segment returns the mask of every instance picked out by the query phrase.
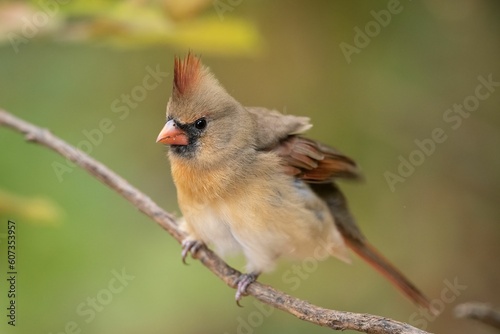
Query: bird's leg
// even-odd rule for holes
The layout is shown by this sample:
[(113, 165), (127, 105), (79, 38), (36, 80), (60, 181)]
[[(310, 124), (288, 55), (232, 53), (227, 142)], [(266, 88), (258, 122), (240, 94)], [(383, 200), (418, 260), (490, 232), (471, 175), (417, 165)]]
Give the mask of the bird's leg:
[(255, 282), (260, 274), (261, 273), (255, 272), (251, 272), (253, 273), (244, 274), (240, 275), (238, 279), (236, 280), (237, 286), (237, 291), (235, 295), (235, 298), (237, 305), (241, 307), (240, 303), (239, 302), (243, 296), (247, 294), (246, 290), (251, 283)]
[(183, 264), (187, 264), (185, 259), (190, 252), (193, 256), (203, 245), (204, 247), (204, 243), (200, 241), (196, 240), (189, 239), (185, 239), (182, 243), (182, 253), (181, 253)]

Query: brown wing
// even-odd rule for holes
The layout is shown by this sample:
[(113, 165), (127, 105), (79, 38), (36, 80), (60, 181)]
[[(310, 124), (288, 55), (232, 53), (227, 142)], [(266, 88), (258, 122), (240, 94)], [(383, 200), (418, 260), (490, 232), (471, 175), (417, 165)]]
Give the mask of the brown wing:
[(284, 115), (275, 110), (271, 110), (260, 107), (245, 107), (255, 118), (257, 127), (256, 130), (256, 145), (259, 150), (268, 151), (274, 151), (283, 158), (285, 172), (290, 175), (300, 178), (307, 182), (314, 183), (322, 183), (329, 182), (336, 178), (360, 179), (361, 175), (356, 163), (351, 159), (332, 148), (315, 141), (297, 135), (304, 132), (312, 127), (307, 117), (302, 117), (291, 115)]
[(256, 145), (258, 149), (265, 150), (274, 147), (279, 144), (279, 142), (291, 135), (298, 134), (306, 131), (312, 127), (309, 118), (291, 115), (282, 114), (276, 110), (272, 110), (260, 107), (245, 107), (254, 116), (256, 123)]
[(350, 158), (342, 154), (333, 148), (303, 137), (293, 135), (286, 138), (280, 142), (272, 150), (282, 157), (285, 164), (285, 170), (287, 174), (298, 177), (309, 183), (323, 183), (330, 182), (336, 178), (359, 179), (363, 178), (355, 162)]

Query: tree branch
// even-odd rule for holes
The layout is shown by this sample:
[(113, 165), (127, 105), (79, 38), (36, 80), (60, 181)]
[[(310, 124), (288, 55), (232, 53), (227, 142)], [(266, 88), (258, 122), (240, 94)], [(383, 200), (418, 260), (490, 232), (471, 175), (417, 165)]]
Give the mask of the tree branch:
[(483, 303), (475, 302), (468, 302), (457, 305), (454, 309), (454, 313), (457, 318), (468, 318), (473, 319), (493, 327), (500, 330), (500, 312), (494, 309), (491, 305)]
[[(55, 136), (47, 130), (38, 127), (14, 116), (0, 109), (0, 126), (5, 126), (24, 134), (27, 140), (48, 147), (79, 166), (106, 185), (117, 192), (134, 206), (157, 223), (170, 234), (180, 243), (184, 237), (183, 233), (179, 230), (175, 217), (162, 209), (147, 196), (131, 185), (104, 165)], [(247, 292), (260, 301), (291, 314), (300, 319), (335, 330), (353, 330), (370, 334), (429, 334), (405, 323), (378, 316), (325, 309), (296, 298), (259, 282), (255, 282), (248, 287)], [(203, 247), (193, 256), (230, 287), (235, 288), (237, 278), (242, 274), (228, 265), (211, 250)]]

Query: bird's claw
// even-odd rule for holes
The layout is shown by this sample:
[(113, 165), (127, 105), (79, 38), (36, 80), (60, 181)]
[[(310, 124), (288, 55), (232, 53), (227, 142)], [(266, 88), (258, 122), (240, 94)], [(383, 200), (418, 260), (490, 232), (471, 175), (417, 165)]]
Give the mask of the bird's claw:
[(194, 255), (203, 245), (204, 244), (200, 241), (195, 240), (191, 240), (187, 239), (189, 240), (184, 240), (182, 243), (182, 254), (181, 252), (182, 260), (183, 264), (187, 264), (186, 259), (186, 258), (189, 252), (190, 253)]
[(235, 295), (235, 299), (238, 306), (241, 307), (240, 301), (243, 296), (247, 295), (247, 289), (250, 284), (256, 281), (258, 274), (254, 273), (251, 273), (247, 274), (242, 274), (237, 280), (237, 290)]

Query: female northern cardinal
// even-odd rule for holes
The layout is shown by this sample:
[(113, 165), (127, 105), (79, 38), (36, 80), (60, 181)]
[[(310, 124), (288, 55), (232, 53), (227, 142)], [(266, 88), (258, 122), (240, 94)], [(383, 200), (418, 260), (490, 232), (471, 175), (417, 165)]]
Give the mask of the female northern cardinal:
[(359, 179), (360, 173), (354, 161), (332, 148), (298, 135), (312, 127), (308, 118), (282, 114), (276, 111), (255, 107), (244, 107), (230, 96), (198, 58), (189, 53), (184, 60), (175, 59), (173, 92), (167, 106), (167, 121), (156, 141), (170, 146), (169, 155), (173, 177), (177, 190), (179, 206), (184, 216), (183, 228), (188, 237), (183, 241), (183, 261), (188, 252), (194, 252), (203, 244), (213, 244), (220, 255), (230, 252), (243, 252), (247, 260), (247, 274), (243, 274), (238, 282), (236, 300), (239, 301), (249, 284), (255, 281), (260, 273), (271, 270), (279, 257), (299, 259), (312, 256), (319, 245), (323, 245), (328, 253), (350, 263), (346, 246), (352, 249), (387, 278), (414, 302), (428, 308), (429, 303), (425, 296), (368, 243), (349, 212), (345, 198), (333, 180), (337, 178)]

